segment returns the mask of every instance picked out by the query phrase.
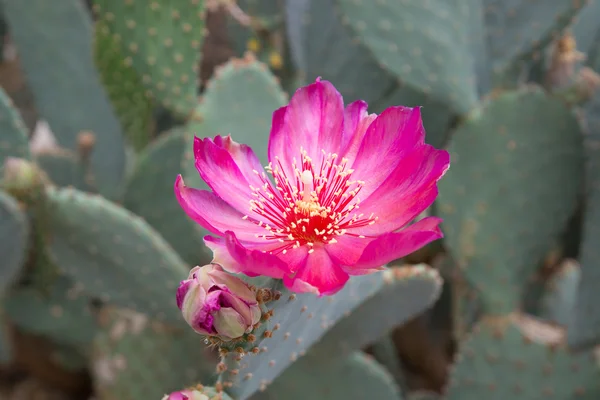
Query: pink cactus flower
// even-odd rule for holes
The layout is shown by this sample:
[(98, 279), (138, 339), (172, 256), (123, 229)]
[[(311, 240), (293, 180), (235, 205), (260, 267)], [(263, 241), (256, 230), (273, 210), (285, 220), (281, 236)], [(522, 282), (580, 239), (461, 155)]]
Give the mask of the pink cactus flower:
[(209, 400), (208, 396), (196, 390), (184, 390), (178, 391), (164, 396), (162, 400)]
[[(195, 166), (212, 191), (194, 189), (186, 186), (181, 176), (176, 179), (175, 192), (180, 205), (191, 218), (213, 234), (203, 238), (214, 254), (214, 261), (229, 271), (254, 276), (263, 275), (282, 279), (291, 291), (330, 295), (338, 292), (352, 275), (362, 275), (380, 270), (384, 264), (406, 255), (443, 236), (439, 226), (441, 218), (428, 217), (410, 225), (416, 217), (434, 202), (438, 192), (436, 184), (449, 167), (449, 153), (426, 144), (420, 109), (400, 106), (389, 107), (379, 115), (369, 114), (365, 101), (356, 101), (345, 107), (342, 97), (331, 83), (318, 78), (315, 83), (298, 89), (287, 105), (274, 112), (268, 147), (269, 166), (263, 168), (250, 146), (236, 143), (230, 137), (194, 138)], [(274, 183), (265, 175), (265, 170), (271, 175)]]

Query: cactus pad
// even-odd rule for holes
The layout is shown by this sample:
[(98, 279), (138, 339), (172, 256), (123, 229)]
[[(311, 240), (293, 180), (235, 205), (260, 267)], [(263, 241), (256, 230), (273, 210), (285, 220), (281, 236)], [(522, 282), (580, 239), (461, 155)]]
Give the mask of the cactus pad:
[(91, 170), (100, 191), (112, 197), (117, 192), (125, 171), (125, 154), (120, 124), (114, 114), (109, 101), (101, 84), (92, 59), (92, 32), (91, 21), (81, 0), (64, 0), (57, 3), (50, 3), (45, 0), (33, 0), (26, 3), (18, 0), (4, 0), (3, 11), (9, 25), (12, 39), (18, 48), (20, 61), (33, 94), (39, 115), (48, 122), (60, 146), (76, 151), (82, 132), (91, 132), (94, 138), (93, 151), (90, 157)]
[(165, 394), (191, 386), (201, 381), (206, 382), (213, 380), (215, 356), (206, 350), (199, 336), (186, 326), (181, 326), (177, 328), (167, 327), (149, 319), (143, 315), (124, 310), (105, 309), (101, 319), (103, 328), (94, 340), (92, 370), (98, 400), (126, 400), (159, 399)]
[(582, 185), (583, 165), (582, 135), (577, 119), (560, 100), (548, 96), (540, 89), (532, 87), (515, 92), (507, 92), (491, 99), (476, 111), (456, 130), (448, 148), (453, 166), (439, 183), (438, 214), (444, 218), (442, 225), (446, 242), (459, 265), (464, 268), (467, 279), (480, 291), (486, 311), (500, 314), (509, 312), (517, 307), (525, 281), (555, 242), (575, 209)]
[(466, 400), (547, 399), (545, 398), (591, 400), (600, 398), (600, 369), (593, 353), (571, 354), (563, 347), (564, 331), (527, 317), (513, 315), (507, 318), (495, 319), (491, 318), (482, 320), (469, 338), (461, 346), (456, 364), (453, 369), (447, 396), (448, 400)]
[(53, 342), (85, 349), (92, 341), (97, 329), (97, 325), (91, 310), (90, 299), (82, 292), (82, 288), (74, 285), (72, 281), (64, 276), (55, 279), (47, 295), (34, 288), (15, 288), (4, 300), (4, 307), (8, 318), (17, 326), (25, 331), (49, 337)]
[(126, 210), (97, 196), (90, 195), (70, 189), (51, 190), (47, 192), (50, 207), (49, 218), (49, 253), (58, 266), (88, 293), (105, 301), (129, 307), (141, 312), (148, 313), (153, 318), (171, 321), (181, 321), (181, 315), (175, 304), (174, 294), (179, 282), (187, 277), (189, 269), (176, 253), (156, 231), (140, 218)]
[(0, 253), (2, 256), (2, 262), (0, 265), (0, 295), (11, 285), (24, 265), (28, 248), (29, 234), (29, 222), (26, 214), (22, 212), (17, 201), (4, 192), (0, 190)]
[[(313, 81), (318, 75), (333, 82), (345, 99), (350, 101), (360, 98), (368, 102), (372, 102), (381, 98), (390, 88), (397, 86), (394, 78), (379, 67), (376, 61), (366, 49), (353, 41), (348, 29), (341, 24), (341, 20), (338, 10), (334, 6), (334, 0), (297, 0), (286, 2), (286, 24), (288, 39), (294, 62), (306, 81)], [(329, 51), (335, 47), (335, 52)]]
[[(395, 267), (383, 272), (384, 276), (384, 285), (376, 294), (367, 299), (347, 316), (336, 323), (310, 351), (316, 353), (320, 357), (328, 358), (338, 356), (364, 347), (372, 343), (390, 331), (395, 327), (407, 322), (430, 308), (440, 295), (442, 285), (442, 281), (437, 271), (424, 265), (417, 266)], [(389, 305), (400, 305), (392, 314), (389, 310)]]
[(94, 0), (94, 10), (99, 19), (106, 27), (108, 32), (118, 43), (124, 56), (124, 62), (134, 68), (154, 98), (167, 108), (184, 117), (190, 115), (197, 102), (198, 80), (198, 72), (201, 46), (203, 41), (205, 21), (204, 0), (177, 0), (168, 2), (136, 0), (121, 1), (103, 0)]
[(586, 173), (586, 201), (587, 207), (584, 214), (583, 234), (580, 251), (581, 279), (577, 293), (576, 305), (573, 318), (569, 327), (568, 334), (569, 344), (576, 347), (583, 347), (592, 346), (600, 343), (600, 315), (598, 311), (598, 286), (600, 282), (600, 256), (598, 244), (598, 238), (600, 233), (600, 96), (598, 93), (586, 109), (587, 122), (589, 133), (586, 144), (586, 153), (588, 162)]
[(186, 139), (182, 130), (175, 130), (161, 136), (138, 155), (132, 172), (126, 184), (123, 202), (124, 207), (130, 210), (143, 218), (165, 238), (184, 260), (193, 265), (204, 263), (210, 261), (210, 253), (203, 244), (202, 239), (203, 233), (198, 225), (187, 217), (179, 205), (173, 192), (173, 183), (180, 170), (184, 152), (186, 148)]
[(577, 296), (577, 292), (581, 278), (581, 271), (578, 263), (573, 260), (565, 260), (560, 268), (551, 278), (547, 283), (547, 286), (541, 298), (540, 311), (540, 317), (545, 320), (551, 322), (561, 325), (565, 327), (569, 326), (575, 311)]
[(220, 376), (227, 390), (240, 400), (246, 399), (260, 388), (261, 384), (271, 382), (293, 362), (307, 352), (309, 348), (323, 336), (327, 331), (332, 326), (346, 314), (379, 291), (384, 283), (384, 273), (378, 273), (366, 276), (353, 277), (342, 290), (335, 295), (327, 297), (319, 297), (313, 294), (293, 294), (283, 289), (280, 280), (267, 280), (267, 284), (256, 284), (256, 286), (281, 291), (282, 295), (279, 299), (267, 304), (270, 315), (256, 332), (254, 343), (245, 343), (251, 347), (250, 351), (245, 349), (239, 354), (235, 349), (225, 354), (223, 367), (227, 370)]
[(295, 363), (270, 385), (265, 392), (253, 397), (253, 400), (275, 400), (280, 399), (293, 400), (316, 399), (339, 400), (375, 398), (379, 400), (402, 400), (401, 394), (393, 379), (388, 372), (371, 357), (361, 352), (356, 352), (344, 357), (326, 362), (319, 358), (303, 357)]
[(24, 123), (16, 108), (14, 108), (11, 100), (1, 88), (0, 90), (0, 180), (2, 179), (4, 166), (5, 161), (7, 157), (13, 157), (29, 159), (30, 155), (28, 138), (28, 134)]
[(404, 84), (447, 104), (455, 111), (461, 113), (467, 112), (475, 105), (478, 98), (475, 86), (475, 75), (473, 70), (470, 49), (467, 41), (468, 25), (471, 20), (468, 0), (433, 0), (425, 2), (416, 0), (378, 2), (368, 5), (368, 12), (364, 12), (369, 0), (337, 0), (340, 6), (343, 20), (349, 24), (359, 40), (370, 50), (380, 64), (389, 72), (400, 79)]
[(535, 52), (543, 49), (566, 28), (585, 2), (581, 1), (572, 1), (549, 3), (544, 3), (526, 0), (485, 0), (485, 19), (487, 30), (487, 39), (492, 67), (496, 73), (514, 69), (520, 61), (529, 61), (533, 57)]
[(106, 89), (116, 114), (121, 123), (126, 141), (136, 150), (141, 150), (151, 141), (153, 134), (152, 120), (153, 116), (153, 102), (147, 94), (139, 74), (132, 66), (126, 63), (120, 48), (120, 42), (110, 35), (110, 31), (106, 24), (100, 21), (95, 24), (94, 49), (94, 59), (103, 84)]

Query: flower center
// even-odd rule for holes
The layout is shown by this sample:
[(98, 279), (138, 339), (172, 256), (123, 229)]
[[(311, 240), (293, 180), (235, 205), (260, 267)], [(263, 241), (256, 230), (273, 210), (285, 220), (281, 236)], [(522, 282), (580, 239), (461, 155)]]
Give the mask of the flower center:
[(265, 169), (273, 176), (276, 186), (271, 185), (265, 174), (254, 171), (260, 178), (263, 184), (258, 188), (251, 186), (254, 198), (250, 200), (250, 211), (261, 216), (262, 221), (247, 215), (243, 217), (264, 228), (266, 233), (256, 236), (266, 240), (280, 241), (281, 245), (271, 252), (276, 253), (281, 252), (285, 254), (289, 249), (306, 245), (310, 247), (309, 254), (313, 251), (314, 245), (320, 243), (336, 243), (335, 237), (346, 234), (359, 237), (364, 236), (348, 232), (348, 228), (356, 228), (374, 224), (377, 219), (373, 214), (367, 217), (357, 212), (360, 201), (358, 194), (364, 185), (363, 181), (350, 179), (354, 170), (348, 168), (348, 159), (342, 158), (338, 163), (338, 154), (322, 152), (323, 156), (319, 165), (315, 165), (305, 150), (301, 149), (301, 165), (294, 157), (292, 165), (293, 176), (287, 177), (278, 158)]

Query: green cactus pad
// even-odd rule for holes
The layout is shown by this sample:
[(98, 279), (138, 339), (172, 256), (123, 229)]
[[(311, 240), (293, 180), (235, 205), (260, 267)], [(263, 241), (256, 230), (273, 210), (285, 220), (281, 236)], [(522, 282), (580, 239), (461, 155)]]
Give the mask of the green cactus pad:
[(192, 265), (201, 265), (211, 260), (210, 253), (203, 244), (202, 238), (207, 232), (203, 232), (197, 224), (188, 218), (177, 201), (173, 189), (174, 182), (177, 175), (181, 170), (181, 163), (186, 146), (186, 138), (181, 130), (177, 129), (169, 133), (162, 135), (138, 155), (134, 168), (126, 184), (123, 206), (145, 219), (152, 226), (161, 233), (182, 258)]
[(243, 59), (233, 59), (217, 69), (212, 79), (208, 82), (206, 91), (196, 112), (202, 117), (202, 122), (192, 122), (185, 128), (188, 135), (188, 140), (184, 163), (186, 183), (191, 186), (207, 188), (206, 184), (202, 181), (194, 165), (193, 146), (193, 137), (213, 137), (220, 134), (225, 136), (231, 134), (232, 139), (237, 142), (250, 145), (261, 161), (263, 165), (267, 165), (267, 147), (271, 123), (272, 113), (286, 103), (286, 96), (280, 87), (276, 79), (265, 65), (257, 61), (250, 55)]
[(456, 112), (465, 113), (475, 106), (478, 99), (470, 50), (467, 39), (468, 25), (471, 20), (469, 2), (465, 0), (433, 0), (425, 2), (418, 0), (392, 1), (371, 3), (367, 0), (337, 0), (341, 9), (342, 20), (349, 24), (359, 40), (371, 51), (380, 65), (399, 79), (402, 83), (445, 103)]
[(166, 2), (135, 0), (123, 1), (101, 0), (93, 0), (95, 13), (118, 43), (124, 56), (124, 62), (135, 69), (145, 85), (156, 100), (170, 110), (183, 117), (189, 116), (197, 103), (198, 75), (201, 47), (205, 33), (205, 21), (204, 0), (178, 0)]
[(350, 312), (379, 291), (384, 284), (385, 277), (382, 272), (370, 275), (351, 278), (344, 289), (332, 296), (320, 297), (313, 294), (293, 294), (283, 288), (280, 280), (262, 280), (262, 284), (257, 283), (255, 278), (251, 280), (256, 286), (281, 291), (282, 295), (279, 299), (267, 304), (267, 308), (274, 314), (254, 333), (257, 339), (251, 343), (241, 343), (240, 346), (247, 345), (244, 355), (240, 356), (237, 351), (230, 351), (224, 358), (226, 370), (221, 376), (225, 386), (233, 385), (228, 391), (239, 400), (246, 399), (261, 387), (262, 383), (272, 381), (293, 362), (307, 352), (327, 331), (331, 327), (346, 314)]
[(586, 120), (589, 133), (586, 144), (586, 154), (588, 162), (586, 173), (586, 209), (584, 215), (584, 222), (579, 260), (581, 267), (581, 278), (577, 293), (576, 307), (573, 311), (574, 315), (569, 326), (568, 333), (569, 344), (575, 347), (584, 347), (593, 346), (600, 343), (600, 315), (598, 311), (598, 301), (600, 278), (600, 256), (598, 244), (598, 239), (600, 233), (600, 94), (597, 93), (586, 109)]
[(72, 152), (64, 150), (55, 151), (42, 153), (35, 156), (35, 162), (47, 175), (51, 182), (57, 186), (62, 187), (72, 187), (82, 191), (93, 192), (94, 188), (86, 177), (86, 171), (85, 166), (81, 164), (77, 156)]
[(398, 358), (397, 349), (391, 334), (388, 334), (370, 346), (370, 350), (377, 362), (378, 362), (392, 375), (399, 387), (406, 387), (406, 377), (401, 360)]
[(126, 141), (136, 150), (141, 150), (153, 139), (153, 103), (151, 99), (146, 93), (146, 89), (137, 71), (125, 62), (125, 57), (121, 51), (120, 42), (113, 37), (105, 23), (98, 21), (95, 26), (94, 47), (94, 59), (104, 85), (116, 114), (120, 121)]
[(361, 352), (356, 352), (328, 363), (319, 358), (303, 357), (289, 368), (271, 384), (267, 388), (265, 392), (252, 397), (253, 400), (277, 400), (281, 399), (292, 400), (318, 399), (337, 400), (359, 399), (396, 400), (402, 400), (401, 393), (390, 374), (371, 357)]
[(208, 351), (199, 336), (186, 326), (167, 327), (148, 319), (146, 316), (123, 310), (106, 310), (103, 320), (103, 328), (94, 341), (93, 349), (92, 372), (98, 400), (126, 400), (161, 399), (164, 394), (192, 386), (200, 382), (214, 381), (214, 368), (216, 357)]
[(577, 262), (573, 260), (566, 260), (548, 282), (540, 302), (540, 317), (545, 320), (551, 322), (567, 327), (570, 323), (574, 314), (577, 298), (577, 293), (581, 278), (581, 271)]
[(513, 315), (512, 317), (496, 319), (490, 318), (482, 320), (470, 337), (461, 346), (457, 360), (452, 372), (446, 399), (451, 400), (474, 400), (487, 399), (492, 400), (521, 399), (525, 400), (554, 398), (563, 399), (594, 400), (600, 398), (600, 369), (593, 353), (570, 354), (564, 347), (564, 331), (527, 317)]
[(449, 146), (452, 167), (439, 183), (438, 214), (443, 217), (442, 229), (446, 234), (445, 240), (459, 266), (465, 268), (465, 276), (480, 292), (486, 311), (492, 313), (507, 313), (516, 308), (527, 279), (558, 238), (576, 207), (582, 184), (583, 168), (582, 134), (576, 118), (560, 100), (547, 96), (541, 89), (529, 87), (515, 92), (506, 92), (491, 99), (475, 111), (455, 131)]
[(90, 345), (97, 330), (97, 325), (90, 308), (90, 298), (85, 295), (82, 288), (77, 286), (68, 277), (62, 276), (54, 280), (48, 294), (43, 293), (38, 289), (26, 287), (16, 289), (10, 292), (4, 300), (4, 307), (8, 318), (17, 326), (25, 331), (45, 336), (54, 342), (83, 349)]
[(525, 0), (485, 0), (485, 19), (487, 31), (487, 40), (492, 68), (498, 73), (510, 70), (512, 74), (519, 69), (519, 64), (525, 61), (531, 61), (535, 53), (542, 50), (568, 26), (584, 4), (584, 1), (570, 1), (547, 3)]
[[(369, 112), (380, 112), (391, 105), (423, 106), (423, 114), (424, 124), (427, 131), (427, 142), (438, 147), (444, 143), (448, 125), (453, 113), (447, 106), (418, 89), (399, 83), (397, 78), (382, 69), (369, 50), (363, 45), (354, 40), (348, 27), (342, 25), (340, 13), (333, 0), (286, 1), (287, 32), (291, 52), (295, 63), (307, 82), (311, 82), (319, 76), (332, 82), (343, 96), (347, 104), (360, 98), (370, 103)], [(337, 51), (329, 51), (333, 47)]]
[(17, 201), (4, 192), (0, 190), (0, 253), (2, 256), (2, 262), (0, 265), (0, 295), (11, 285), (24, 265), (27, 253), (29, 237), (29, 222), (26, 214), (22, 212)]
[[(397, 83), (393, 77), (382, 70), (366, 49), (353, 41), (348, 29), (341, 24), (339, 12), (334, 6), (334, 0), (286, 1), (286, 25), (288, 38), (293, 60), (306, 82), (312, 82), (318, 75), (333, 82), (348, 102), (360, 98), (368, 102), (373, 102), (381, 98), (392, 88), (396, 87)], [(330, 51), (334, 47), (336, 51)]]
[(60, 146), (76, 151), (81, 132), (93, 132), (95, 142), (90, 159), (91, 170), (100, 192), (113, 197), (117, 193), (125, 171), (125, 154), (120, 124), (114, 114), (100, 81), (92, 59), (92, 32), (91, 21), (81, 0), (64, 0), (56, 3), (39, 0), (24, 2), (17, 0), (3, 0), (3, 9), (10, 28), (11, 37), (18, 49), (21, 64), (33, 93), (38, 112), (49, 124)]
[(179, 282), (187, 277), (189, 268), (159, 234), (143, 220), (126, 210), (100, 197), (87, 194), (71, 189), (50, 189), (47, 193), (50, 208), (49, 217), (49, 253), (57, 265), (89, 294), (105, 301), (124, 306), (149, 314), (153, 318), (170, 321), (181, 321), (181, 315), (175, 304), (175, 292)]
[[(405, 323), (427, 310), (435, 303), (441, 293), (442, 281), (437, 271), (424, 265), (391, 268), (383, 272), (384, 276), (384, 286), (374, 295), (364, 301), (346, 317), (337, 322), (334, 327), (327, 332), (316, 345), (311, 348), (310, 353), (315, 353), (324, 358), (334, 357), (343, 354), (362, 348), (372, 343), (396, 327)], [(397, 309), (391, 314), (389, 309), (390, 305), (398, 305)]]
[(4, 164), (7, 157), (14, 157), (28, 159), (30, 158), (28, 135), (25, 125), (19, 113), (13, 104), (11, 99), (7, 95), (4, 90), (0, 89), (0, 181), (3, 176)]

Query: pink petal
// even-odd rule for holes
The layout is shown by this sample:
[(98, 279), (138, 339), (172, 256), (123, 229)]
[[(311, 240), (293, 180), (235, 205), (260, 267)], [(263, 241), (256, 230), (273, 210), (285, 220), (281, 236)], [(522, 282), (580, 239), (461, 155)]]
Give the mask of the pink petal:
[(392, 261), (405, 256), (421, 248), (432, 241), (442, 238), (443, 234), (438, 225), (442, 222), (442, 218), (432, 217), (428, 217), (421, 220), (399, 232), (385, 234), (375, 239), (367, 245), (359, 259), (352, 265), (346, 267), (347, 272), (354, 269), (363, 270), (380, 267)]
[(333, 261), (325, 250), (321, 248), (308, 255), (306, 262), (293, 277), (284, 276), (284, 283), (291, 291), (300, 293), (305, 292), (311, 292), (323, 295), (331, 295), (341, 290), (349, 278), (348, 274), (338, 265)]
[(367, 216), (373, 214), (378, 218), (375, 224), (355, 229), (349, 229), (350, 232), (362, 235), (379, 235), (399, 229), (410, 222), (433, 203), (437, 196), (438, 192), (436, 183), (445, 173), (449, 167), (450, 161), (449, 153), (444, 150), (438, 150), (429, 145), (424, 145), (417, 148), (401, 160), (396, 168), (380, 186), (366, 199), (360, 203), (360, 212)]
[(360, 99), (346, 106), (344, 113), (344, 131), (342, 144), (341, 148), (344, 150), (340, 153), (350, 161), (350, 166), (355, 159), (360, 147), (367, 129), (377, 116), (376, 114), (368, 114), (367, 110), (368, 104)]
[(336, 237), (336, 243), (329, 243), (325, 245), (325, 249), (332, 259), (338, 264), (343, 266), (346, 265), (352, 265), (359, 259), (363, 251), (372, 239), (368, 238), (362, 238), (352, 235), (345, 234)]
[(231, 231), (227, 231), (224, 238), (216, 238), (209, 236), (204, 237), (205, 244), (213, 251), (213, 262), (219, 264), (226, 270), (233, 273), (242, 273), (250, 277), (263, 276), (268, 276), (274, 278), (281, 279), (285, 274), (290, 273), (289, 267), (276, 256), (264, 250), (256, 248), (255, 249), (244, 247), (237, 238), (235, 233)]
[[(217, 136), (214, 142), (209, 138), (201, 139), (195, 138), (194, 143), (195, 165), (202, 178), (219, 197), (243, 214), (250, 214), (250, 200), (254, 199), (250, 186), (259, 187), (263, 184), (258, 175), (252, 171), (264, 172), (257, 157), (249, 147), (237, 144), (230, 139)], [(252, 213), (254, 218), (259, 218), (256, 214)]]
[(352, 179), (366, 181), (360, 193), (361, 198), (367, 198), (395, 169), (402, 158), (413, 151), (415, 147), (424, 144), (425, 132), (422, 122), (420, 108), (398, 106), (387, 108), (369, 125), (357, 153), (356, 159), (352, 167), (353, 171)]
[(350, 234), (347, 234), (336, 237), (336, 243), (326, 245), (326, 250), (334, 262), (342, 266), (343, 270), (350, 275), (363, 275), (372, 273), (383, 269), (384, 267), (380, 266), (372, 268), (361, 269), (353, 266), (360, 258), (364, 250), (373, 239), (369, 238), (361, 238)]
[(190, 218), (212, 233), (223, 236), (226, 231), (231, 230), (237, 232), (241, 240), (253, 241), (257, 241), (256, 234), (264, 234), (264, 228), (259, 227), (248, 220), (243, 219), (243, 214), (236, 210), (212, 192), (205, 190), (200, 190), (186, 187), (183, 179), (180, 174), (176, 179), (174, 189), (177, 200), (184, 211)]
[(294, 176), (292, 164), (294, 158), (301, 164), (301, 149), (305, 150), (314, 163), (319, 167), (323, 149), (327, 153), (335, 153), (339, 154), (342, 141), (344, 118), (344, 106), (342, 96), (329, 81), (321, 81), (319, 77), (314, 83), (296, 90), (288, 105), (275, 111), (273, 117), (268, 150), (269, 161), (275, 165), (278, 157), (288, 178)]

